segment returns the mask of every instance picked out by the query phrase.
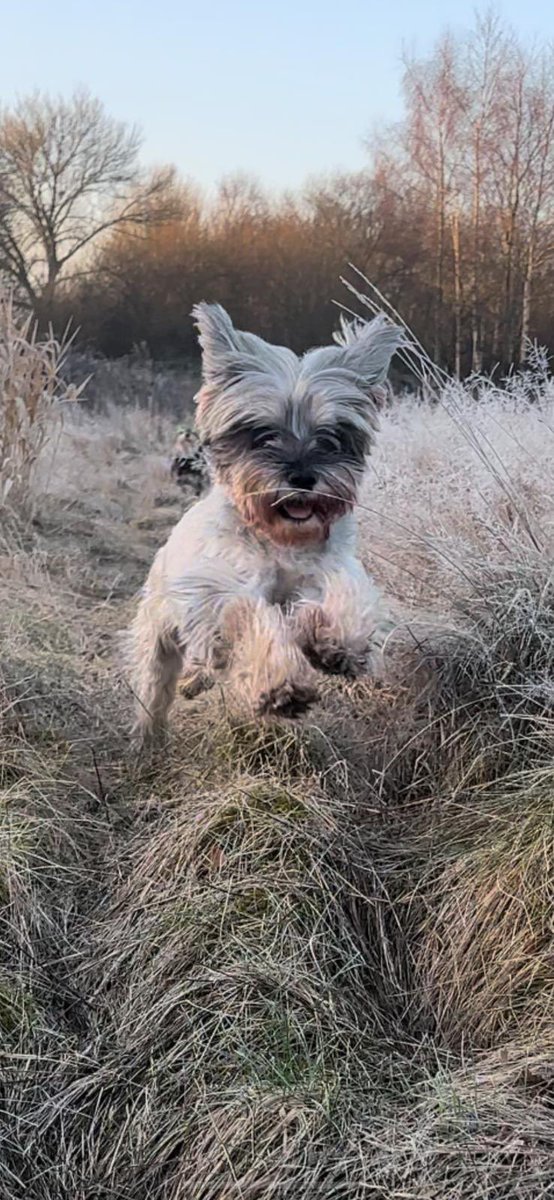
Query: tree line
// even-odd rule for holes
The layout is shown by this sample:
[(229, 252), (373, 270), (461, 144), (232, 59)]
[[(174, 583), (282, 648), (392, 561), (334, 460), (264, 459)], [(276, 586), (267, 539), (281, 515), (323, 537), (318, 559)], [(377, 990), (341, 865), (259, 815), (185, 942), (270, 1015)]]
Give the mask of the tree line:
[(524, 362), (531, 339), (552, 346), (554, 194), (554, 53), (551, 47), (528, 48), (493, 15), (485, 14), (465, 36), (442, 35), (427, 57), (407, 57), (403, 67), (404, 112), (398, 124), (375, 135), (367, 145), (368, 165), (363, 171), (320, 178), (293, 194), (269, 195), (258, 181), (238, 174), (222, 181), (213, 200), (170, 168), (149, 175), (140, 169), (138, 132), (110, 119), (99, 102), (81, 91), (66, 101), (35, 95), (0, 113), (0, 275), (41, 321), (61, 328), (71, 318), (81, 342), (109, 355), (125, 354), (136, 344), (145, 344), (154, 357), (181, 358), (196, 351), (189, 313), (197, 299), (217, 300), (228, 308), (237, 324), (297, 350), (328, 340), (338, 321), (333, 300), (348, 302), (338, 280), (350, 261), (379, 286), (439, 364), (460, 375)]

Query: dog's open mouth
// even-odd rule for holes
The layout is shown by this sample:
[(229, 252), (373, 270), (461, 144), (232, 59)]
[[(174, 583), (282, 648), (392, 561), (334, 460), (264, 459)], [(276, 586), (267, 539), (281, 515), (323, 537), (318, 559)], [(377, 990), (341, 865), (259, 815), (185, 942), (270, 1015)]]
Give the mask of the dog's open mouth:
[(278, 506), (278, 511), (281, 516), (290, 521), (302, 524), (310, 520), (314, 515), (318, 515), (317, 505), (316, 500), (308, 497), (294, 498), (283, 500)]
[(332, 524), (346, 512), (347, 506), (344, 500), (315, 492), (289, 492), (285, 494), (283, 489), (281, 496), (276, 497), (270, 502), (267, 520), (268, 531), (277, 544), (288, 546), (297, 546), (324, 541), (328, 538)]

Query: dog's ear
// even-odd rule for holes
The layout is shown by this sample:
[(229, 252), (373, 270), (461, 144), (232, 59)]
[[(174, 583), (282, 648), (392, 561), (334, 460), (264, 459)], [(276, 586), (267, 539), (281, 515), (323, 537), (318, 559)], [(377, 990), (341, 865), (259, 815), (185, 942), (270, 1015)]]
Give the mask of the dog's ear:
[(212, 382), (225, 374), (233, 357), (243, 349), (239, 332), (235, 329), (228, 314), (221, 305), (202, 302), (193, 307), (192, 316), (198, 331), (199, 342), (202, 350), (202, 367), (204, 382)]
[(298, 369), (298, 360), (295, 354), (287, 348), (271, 345), (257, 335), (235, 329), (230, 317), (220, 304), (208, 304), (203, 302), (196, 305), (192, 314), (197, 327), (202, 351), (202, 386), (196, 397), (197, 405), (197, 421), (204, 426), (207, 412), (217, 398), (231, 387), (238, 384), (242, 387), (249, 382), (262, 389), (292, 390)]
[(221, 305), (202, 302), (194, 306), (192, 315), (198, 331), (199, 341), (202, 351), (202, 372), (204, 384), (222, 386), (241, 374), (253, 369), (260, 370), (264, 362), (274, 367), (277, 356), (283, 352), (267, 343), (255, 334), (240, 331), (235, 328), (229, 315)]
[(405, 335), (401, 327), (393, 324), (383, 313), (368, 322), (360, 321), (348, 322), (342, 317), (340, 333), (333, 335), (338, 345), (334, 364), (353, 373), (363, 390), (370, 390), (385, 382), (393, 354), (406, 342)]

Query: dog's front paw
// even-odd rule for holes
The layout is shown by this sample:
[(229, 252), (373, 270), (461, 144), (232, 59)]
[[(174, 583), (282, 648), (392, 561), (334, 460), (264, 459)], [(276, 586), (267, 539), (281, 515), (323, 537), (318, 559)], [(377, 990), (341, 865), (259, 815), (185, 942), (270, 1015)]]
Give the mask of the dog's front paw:
[(343, 631), (336, 629), (320, 605), (302, 607), (297, 624), (299, 643), (305, 655), (312, 667), (326, 674), (339, 675), (351, 681), (372, 672), (375, 650), (373, 640), (364, 634), (345, 636)]
[(272, 718), (295, 719), (304, 714), (307, 710), (317, 699), (317, 690), (310, 684), (302, 683), (286, 678), (283, 682), (261, 693), (258, 699), (256, 710), (256, 717)]
[(312, 666), (324, 673), (334, 675), (339, 675), (349, 680), (353, 680), (367, 674), (370, 669), (372, 657), (372, 651), (370, 646), (360, 647), (350, 647), (337, 641), (330, 637), (306, 647), (305, 653)]

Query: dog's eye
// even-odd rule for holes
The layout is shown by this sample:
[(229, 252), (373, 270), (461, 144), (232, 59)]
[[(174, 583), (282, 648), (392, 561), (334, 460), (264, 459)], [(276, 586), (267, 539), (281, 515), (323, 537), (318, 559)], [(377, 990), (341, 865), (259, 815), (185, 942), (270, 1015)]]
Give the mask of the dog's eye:
[(341, 451), (341, 442), (339, 437), (330, 433), (322, 433), (317, 436), (317, 443), (318, 449), (325, 453), (335, 453)]
[(252, 431), (252, 444), (254, 448), (260, 448), (275, 443), (276, 439), (276, 434), (269, 430)]

